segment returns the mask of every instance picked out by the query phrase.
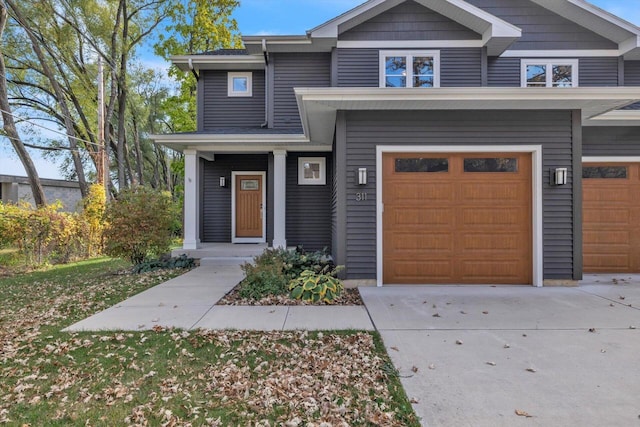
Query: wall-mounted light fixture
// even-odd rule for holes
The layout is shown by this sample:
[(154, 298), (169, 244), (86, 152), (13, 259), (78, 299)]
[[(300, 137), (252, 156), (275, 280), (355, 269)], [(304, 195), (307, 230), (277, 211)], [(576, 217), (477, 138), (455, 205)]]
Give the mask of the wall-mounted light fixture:
[(551, 174), (551, 178), (552, 184), (557, 185), (567, 185), (568, 169), (566, 168), (555, 168), (557, 169), (552, 169)]
[(219, 179), (219, 186), (222, 187), (226, 187), (226, 178), (223, 176), (222, 175)]
[(367, 185), (367, 169), (365, 168), (359, 168), (358, 171), (358, 184), (361, 185)]

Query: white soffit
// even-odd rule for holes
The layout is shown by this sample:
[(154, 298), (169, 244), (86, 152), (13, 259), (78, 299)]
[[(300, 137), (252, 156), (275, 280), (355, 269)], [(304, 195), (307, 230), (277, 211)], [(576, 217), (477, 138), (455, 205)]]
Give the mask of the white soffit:
[(584, 126), (640, 126), (640, 110), (614, 110), (588, 120), (584, 122)]
[(264, 57), (262, 55), (258, 56), (250, 55), (186, 55), (171, 57), (171, 62), (182, 71), (190, 71), (192, 66), (196, 71), (203, 70), (259, 70), (264, 69), (265, 65)]
[(594, 117), (636, 102), (640, 99), (640, 88), (618, 87), (596, 88), (576, 88), (561, 90), (553, 88), (433, 88), (422, 90), (413, 89), (363, 88), (295, 88), (305, 133), (314, 143), (331, 144), (337, 110), (381, 111), (406, 110), (581, 110), (585, 122)]
[(591, 4), (584, 0), (532, 0), (533, 2), (566, 18), (608, 39), (618, 43), (621, 55), (625, 55), (625, 59), (640, 59), (640, 28), (633, 24), (621, 18)]

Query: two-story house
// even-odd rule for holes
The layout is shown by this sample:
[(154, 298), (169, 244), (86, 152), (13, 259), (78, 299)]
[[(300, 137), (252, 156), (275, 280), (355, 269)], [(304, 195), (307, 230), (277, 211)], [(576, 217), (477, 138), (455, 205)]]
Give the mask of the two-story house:
[(265, 242), (276, 247), (301, 245), (307, 249), (330, 248), (337, 263), (344, 265), (346, 278), (386, 284), (542, 284), (582, 278), (583, 272), (640, 272), (640, 109), (632, 105), (640, 100), (640, 29), (582, 0), (372, 0), (299, 36), (244, 36), (245, 49), (219, 51), (172, 58), (175, 65), (198, 76), (198, 129), (196, 133), (154, 136), (155, 141), (185, 153), (185, 249), (196, 248), (202, 242)]

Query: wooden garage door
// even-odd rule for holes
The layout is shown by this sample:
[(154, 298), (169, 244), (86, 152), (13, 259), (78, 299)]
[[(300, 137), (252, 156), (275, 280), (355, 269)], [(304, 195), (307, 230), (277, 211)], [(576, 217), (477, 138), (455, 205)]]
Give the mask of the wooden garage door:
[(584, 271), (588, 273), (635, 273), (640, 271), (640, 167), (637, 163), (629, 164), (600, 163), (598, 164), (584, 164), (583, 169), (583, 178), (584, 198), (583, 207)]
[(532, 284), (532, 187), (531, 154), (517, 153), (461, 154), (389, 153), (383, 155), (383, 276), (384, 284)]

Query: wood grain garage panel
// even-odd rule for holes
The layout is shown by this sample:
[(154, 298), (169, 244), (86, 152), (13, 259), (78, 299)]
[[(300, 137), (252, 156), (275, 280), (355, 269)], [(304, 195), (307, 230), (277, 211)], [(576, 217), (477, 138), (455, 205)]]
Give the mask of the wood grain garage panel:
[[(589, 163), (584, 165), (584, 221), (583, 226), (584, 244), (584, 272), (589, 273), (640, 273), (640, 165), (636, 163)], [(626, 168), (625, 176), (616, 173)], [(596, 173), (602, 171), (602, 176)]]
[[(383, 264), (384, 284), (487, 284), (532, 284), (532, 182), (531, 155), (520, 153), (480, 154), (460, 153), (452, 154), (402, 153), (388, 153), (383, 155)], [(464, 169), (464, 159), (502, 158), (516, 158), (517, 172), (469, 172)], [(435, 172), (396, 172), (397, 159), (426, 159), (448, 159), (448, 170)]]

